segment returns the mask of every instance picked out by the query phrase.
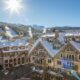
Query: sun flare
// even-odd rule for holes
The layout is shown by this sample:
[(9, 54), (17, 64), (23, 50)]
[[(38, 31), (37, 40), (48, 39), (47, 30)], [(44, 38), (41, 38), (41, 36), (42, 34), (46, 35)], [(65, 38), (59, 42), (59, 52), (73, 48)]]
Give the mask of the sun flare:
[(21, 3), (22, 3), (22, 0), (7, 0), (6, 2), (5, 0), (6, 8), (5, 9), (9, 11), (11, 15), (12, 14), (15, 13), (19, 14), (20, 10), (24, 8), (23, 7)]

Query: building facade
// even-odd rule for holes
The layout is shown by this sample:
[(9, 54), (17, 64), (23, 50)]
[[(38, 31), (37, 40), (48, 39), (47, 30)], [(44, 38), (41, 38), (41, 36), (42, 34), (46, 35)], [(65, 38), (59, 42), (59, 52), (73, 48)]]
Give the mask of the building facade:
[(0, 48), (0, 66), (4, 67), (2, 68), (4, 69), (8, 69), (14, 67), (20, 66), (21, 65), (25, 65), (28, 61), (27, 54), (28, 56), (28, 46), (23, 45), (21, 46), (14, 46), (4, 47)]
[(80, 48), (80, 43), (72, 41), (67, 43), (66, 43), (59, 52), (54, 58), (55, 69), (56, 68), (57, 68), (61, 70), (71, 70), (76, 69), (78, 73), (79, 72), (80, 74), (80, 64), (79, 66), (80, 62), (80, 50), (79, 52)]

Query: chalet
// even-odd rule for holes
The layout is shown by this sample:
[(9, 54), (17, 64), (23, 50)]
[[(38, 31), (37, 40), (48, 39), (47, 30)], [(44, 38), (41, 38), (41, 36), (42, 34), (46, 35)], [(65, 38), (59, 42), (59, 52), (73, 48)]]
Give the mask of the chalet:
[(54, 64), (55, 66), (54, 67), (60, 70), (70, 70), (75, 68), (79, 73), (80, 71), (80, 42), (71, 41), (67, 43), (61, 48), (61, 49), (58, 54), (54, 57)]
[[(21, 40), (21, 41), (19, 40), (19, 41), (15, 41), (15, 42), (3, 42), (3, 43), (0, 43), (0, 45), (1, 47), (0, 47), (0, 67), (2, 67), (3, 69), (8, 69), (13, 67), (16, 67), (21, 65), (25, 65), (28, 61), (27, 55), (28, 55), (28, 50), (29, 50), (29, 43), (28, 42), (26, 42), (26, 40)], [(22, 42), (21, 42), (22, 41)]]
[(54, 61), (53, 63), (52, 57), (54, 57), (59, 51), (60, 50), (56, 48), (58, 47), (56, 47), (51, 43), (46, 40), (44, 40), (40, 38), (41, 39), (39, 39), (35, 42), (33, 46), (29, 52), (30, 62), (36, 65), (42, 66), (46, 66), (51, 68), (52, 67), (54, 66)]
[(49, 68), (54, 68), (54, 69), (59, 71), (60, 69), (60, 71), (64, 70), (62, 71), (66, 70), (70, 70), (75, 68), (79, 73), (80, 71), (80, 64), (79, 66), (80, 62), (80, 43), (79, 41), (71, 40), (67, 42), (65, 42), (65, 37), (64, 39), (65, 33), (60, 33), (59, 36), (60, 37), (58, 37), (51, 42), (46, 39), (41, 38), (36, 41), (33, 45), (30, 51), (29, 50), (29, 54), (30, 62), (36, 65), (41, 66), (47, 66)]

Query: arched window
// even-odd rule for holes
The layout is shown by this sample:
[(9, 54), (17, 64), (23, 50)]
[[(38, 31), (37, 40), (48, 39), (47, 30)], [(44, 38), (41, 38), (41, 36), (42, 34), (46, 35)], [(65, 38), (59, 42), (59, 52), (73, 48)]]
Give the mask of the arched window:
[(74, 60), (74, 55), (72, 55), (72, 60)]
[(71, 59), (71, 55), (69, 55), (69, 59)]

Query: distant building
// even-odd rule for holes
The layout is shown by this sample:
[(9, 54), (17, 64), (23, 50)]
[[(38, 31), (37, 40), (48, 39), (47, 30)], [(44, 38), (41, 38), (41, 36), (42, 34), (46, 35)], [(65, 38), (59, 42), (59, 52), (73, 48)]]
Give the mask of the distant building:
[(64, 38), (65, 38), (66, 43), (68, 41), (80, 41), (80, 33), (76, 33), (75, 32), (71, 33), (66, 33)]

